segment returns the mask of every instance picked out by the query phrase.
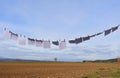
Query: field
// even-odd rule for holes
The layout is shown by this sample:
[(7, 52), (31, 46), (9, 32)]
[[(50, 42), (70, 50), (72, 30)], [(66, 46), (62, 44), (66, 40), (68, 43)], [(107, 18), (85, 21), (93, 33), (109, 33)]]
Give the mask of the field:
[[(9, 62), (1, 62), (0, 65), (0, 78), (90, 78), (86, 76), (89, 76), (89, 72), (90, 73), (97, 71), (101, 71), (105, 69), (110, 69), (108, 70), (113, 69), (120, 68), (120, 63), (56, 63), (48, 62), (44, 63), (43, 61), (43, 63), (35, 62), (11, 62), (13, 63)], [(108, 77), (100, 77), (103, 78), (110, 78)], [(98, 78), (97, 76), (96, 78)]]

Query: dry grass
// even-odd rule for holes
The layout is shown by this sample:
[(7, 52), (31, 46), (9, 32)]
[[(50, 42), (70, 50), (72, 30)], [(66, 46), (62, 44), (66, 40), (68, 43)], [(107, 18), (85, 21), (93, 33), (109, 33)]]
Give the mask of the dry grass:
[(118, 63), (36, 63), (38, 62), (34, 63), (36, 62), (31, 63), (33, 62), (25, 63), (21, 62), (7, 63), (2, 63), (1, 61), (0, 66), (0, 78), (81, 78), (81, 76), (88, 73), (97, 71), (98, 70), (104, 70), (104, 68), (107, 68), (120, 67), (120, 64)]

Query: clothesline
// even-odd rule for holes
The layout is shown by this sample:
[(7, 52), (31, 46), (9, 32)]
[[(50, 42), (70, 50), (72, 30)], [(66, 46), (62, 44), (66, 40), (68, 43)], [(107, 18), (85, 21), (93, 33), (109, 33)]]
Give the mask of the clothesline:
[[(59, 49), (65, 49), (66, 47), (66, 40), (61, 40), (63, 41), (59, 40), (53, 41), (49, 40), (45, 40), (41, 39), (43, 40), (32, 38), (26, 38), (26, 36), (20, 35), (19, 35), (15, 33), (10, 30), (9, 30), (6, 28), (4, 28), (3, 33), (3, 39), (9, 39), (16, 40), (17, 42), (17, 39), (19, 44), (24, 46), (24, 45), (28, 44), (29, 45), (35, 45), (36, 47), (51, 48), (51, 44), (52, 44), (59, 47)], [(104, 36), (106, 36), (113, 32), (117, 30), (120, 25), (120, 24), (118, 25), (113, 27), (109, 29), (105, 30), (101, 32), (96, 33), (94, 34), (81, 37), (76, 38), (72, 40), (68, 40), (68, 43), (71, 44), (78, 44), (83, 42), (89, 40), (94, 37), (100, 35), (104, 33)]]
[(113, 32), (117, 30), (120, 25), (120, 24), (116, 26), (109, 29), (103, 31), (95, 34), (82, 37), (76, 38), (73, 40), (69, 40), (69, 43), (74, 44), (78, 44), (84, 42), (82, 41), (90, 40), (90, 38), (100, 35), (104, 33), (104, 36), (106, 36)]

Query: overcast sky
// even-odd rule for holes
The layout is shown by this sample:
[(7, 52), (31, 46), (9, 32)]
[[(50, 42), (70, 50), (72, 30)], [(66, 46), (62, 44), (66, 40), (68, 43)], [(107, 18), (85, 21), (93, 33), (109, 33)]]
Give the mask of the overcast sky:
[[(85, 36), (97, 33), (105, 30), (120, 24), (120, 0), (0, 0), (0, 35), (2, 38), (3, 28), (5, 27), (14, 32), (18, 34), (21, 34), (26, 36), (27, 37), (40, 39), (53, 40), (62, 40), (66, 39), (67, 42), (70, 39), (74, 39), (78, 37)], [(52, 45), (51, 49), (46, 49), (33, 46), (25, 45), (27, 46), (22, 46), (18, 44), (18, 41), (8, 40), (4, 40), (0, 39), (0, 56), (3, 57), (14, 58), (27, 59), (48, 60), (53, 60), (55, 56), (56, 58), (57, 56), (60, 61), (76, 61), (83, 60), (87, 59), (88, 60), (115, 58), (120, 56), (120, 29), (118, 29), (118, 30), (111, 34), (107, 36), (101, 35), (93, 38), (80, 44), (76, 45), (67, 43), (67, 48), (63, 50), (59, 50), (56, 46)]]

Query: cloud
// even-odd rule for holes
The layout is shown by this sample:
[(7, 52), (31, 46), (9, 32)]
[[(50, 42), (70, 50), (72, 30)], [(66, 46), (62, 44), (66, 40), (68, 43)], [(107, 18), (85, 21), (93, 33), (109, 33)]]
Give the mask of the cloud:
[[(88, 60), (103, 59), (114, 58), (118, 57), (120, 49), (119, 48), (120, 44), (119, 43), (115, 44), (107, 44), (92, 46), (81, 45), (77, 46), (76, 45), (74, 46), (69, 46), (65, 49), (64, 50), (60, 50), (55, 47), (54, 47), (50, 49), (39, 48), (34, 46), (30, 46), (26, 45), (27, 46), (21, 46), (17, 44), (15, 44), (17, 42), (9, 40), (12, 42), (6, 42), (6, 41), (1, 43), (0, 46), (0, 55), (4, 57), (20, 58), (25, 59), (29, 59), (44, 60), (53, 60), (55, 56), (56, 57), (60, 60), (63, 61), (75, 61)], [(13, 43), (14, 43), (14, 44), (10, 44)]]

